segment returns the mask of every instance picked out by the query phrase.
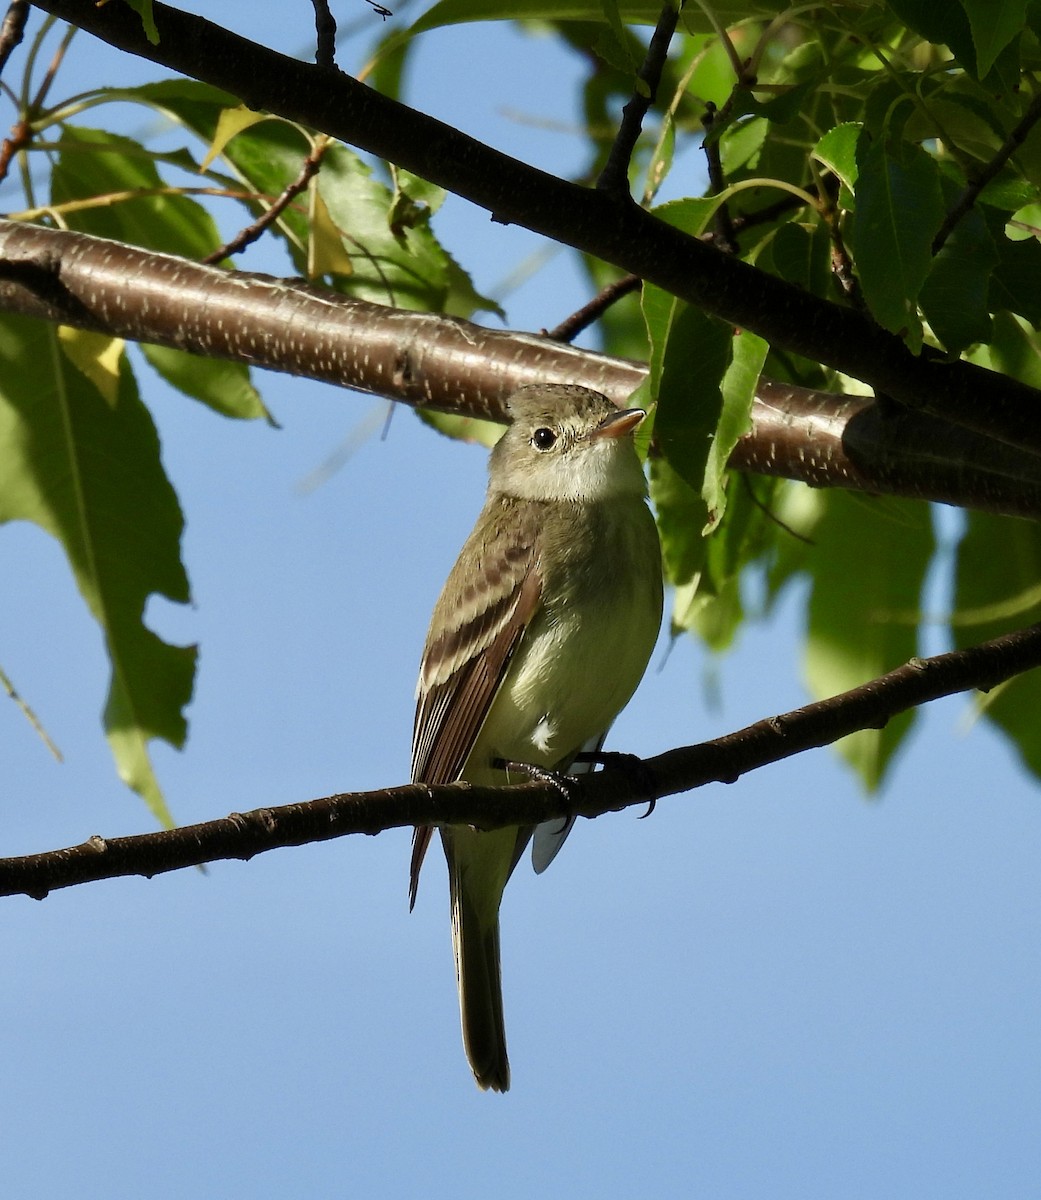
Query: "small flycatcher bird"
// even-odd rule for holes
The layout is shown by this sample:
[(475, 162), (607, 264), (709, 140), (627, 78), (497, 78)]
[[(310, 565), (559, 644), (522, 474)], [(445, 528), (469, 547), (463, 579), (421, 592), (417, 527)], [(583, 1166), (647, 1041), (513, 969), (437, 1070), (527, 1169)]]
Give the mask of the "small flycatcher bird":
[[(604, 395), (579, 386), (551, 384), (524, 387), (507, 401), (512, 422), (491, 453), (487, 500), (435, 606), (421, 662), (412, 754), (412, 781), (437, 785), (463, 779), (480, 786), (507, 783), (504, 761), (566, 773), (584, 747), (596, 747), (638, 685), (655, 643), (662, 614), (662, 570), (656, 526), (646, 503), (646, 481), (630, 435), (646, 414), (640, 409), (619, 410)], [(504, 1092), (509, 1084), (500, 974), (499, 909), (505, 885), (533, 831), (525, 826), (482, 832), (467, 825), (440, 827), (449, 873), (455, 955), (464, 1047), (479, 1087)], [(537, 828), (533, 850), (536, 870), (545, 869), (571, 825), (555, 820)], [(414, 904), (419, 871), (433, 828), (421, 826), (414, 833), (410, 898)]]

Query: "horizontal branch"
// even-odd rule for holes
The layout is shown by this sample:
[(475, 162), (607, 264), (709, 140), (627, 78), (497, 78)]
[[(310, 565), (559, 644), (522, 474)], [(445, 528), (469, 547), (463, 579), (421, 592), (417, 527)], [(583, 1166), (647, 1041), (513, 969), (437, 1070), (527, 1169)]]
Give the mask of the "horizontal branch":
[(198, 17), (155, 1), (152, 10), (159, 35), (155, 45), (147, 40), (139, 14), (126, 4), (91, 5), (81, 0), (35, 0), (36, 6), (85, 29), (115, 47), (226, 90), (249, 105), (310, 126), (407, 169), (485, 208), (496, 221), (519, 225), (614, 264), (739, 327), (755, 331), (774, 346), (827, 365), (856, 378), (911, 409), (932, 415), (1041, 454), (1041, 423), (1036, 420), (1041, 393), (1017, 381), (964, 361), (948, 361), (927, 351), (915, 356), (902, 341), (859, 312), (824, 300), (738, 260), (662, 222), (624, 196), (575, 184), (531, 167), (413, 109), (380, 94), (351, 77), (287, 57)]
[[(623, 402), (646, 377), (646, 366), (526, 333), (492, 330), (456, 318), (390, 308), (260, 274), (233, 272), (85, 235), (0, 219), (0, 310), (335, 383), (416, 405), (493, 420), (504, 420), (503, 399), (518, 387), (535, 382), (582, 383)], [(927, 416), (896, 410), (881, 418), (871, 398), (835, 395), (762, 380), (754, 407), (752, 428), (731, 456), (732, 467), (826, 486), (913, 497), (1019, 516), (1041, 516), (1041, 458)]]
[[(533, 783), (497, 788), (477, 788), (462, 783), (436, 787), (413, 785), (365, 793), (342, 794), (288, 806), (266, 808), (168, 831), (109, 839), (96, 836), (78, 846), (22, 857), (0, 859), (0, 896), (23, 894), (42, 900), (53, 890), (108, 878), (153, 875), (223, 859), (247, 860), (257, 854), (279, 848), (423, 824), (470, 824), (486, 830), (515, 824), (530, 825), (575, 813), (590, 818), (647, 801), (633, 772), (604, 770), (572, 780), (570, 803), (553, 784)], [(837, 696), (760, 722), (714, 741), (670, 751), (645, 761), (646, 774), (656, 782), (657, 798), (686, 792), (711, 782), (734, 782), (746, 773), (867, 728), (880, 728), (896, 714), (944, 696), (973, 688), (987, 690), (1026, 670), (1041, 666), (1041, 627), (1041, 623), (972, 647), (911, 662), (871, 682)]]

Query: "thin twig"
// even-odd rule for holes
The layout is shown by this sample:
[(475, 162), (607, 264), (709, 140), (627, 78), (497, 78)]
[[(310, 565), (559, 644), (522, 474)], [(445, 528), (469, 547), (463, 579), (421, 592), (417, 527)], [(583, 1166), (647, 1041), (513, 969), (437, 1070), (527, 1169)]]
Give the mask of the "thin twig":
[(552, 329), (543, 331), (543, 335), (553, 340), (568, 343), (601, 317), (603, 313), (621, 298), (640, 289), (642, 282), (639, 277), (634, 275), (627, 275), (607, 285), (590, 301)]
[(304, 191), (320, 167), (322, 159), (330, 143), (327, 139), (320, 139), (305, 159), (298, 175), (273, 202), (269, 208), (252, 224), (243, 229), (236, 237), (204, 258), (202, 262), (208, 265), (218, 264), (231, 255), (239, 253), (259, 238), (280, 216), (294, 199)]
[(0, 668), (0, 686), (11, 700), (15, 703), (54, 758), (59, 762), (63, 761), (63, 757), (60, 751), (47, 732), (42, 723), (30, 705), (20, 694), (4, 671)]
[(29, 106), (29, 118), (31, 119), (42, 110), (47, 96), (55, 79), (69, 45), (78, 30), (76, 26), (69, 25), (66, 30), (58, 46), (46, 71), (36, 94)]
[(316, 50), (315, 61), (318, 66), (332, 69), (336, 68), (335, 56), (337, 25), (326, 0), (312, 0), (315, 13), (316, 39)]
[(932, 244), (932, 255), (938, 254), (959, 222), (968, 214), (982, 191), (998, 174), (1012, 155), (1023, 143), (1031, 130), (1041, 117), (1041, 91), (1033, 99), (1023, 116), (993, 158), (981, 169), (974, 176), (946, 217)]
[(22, 894), (41, 900), (57, 889), (102, 879), (138, 875), (145, 877), (223, 859), (244, 859), (285, 846), (309, 844), (355, 833), (373, 834), (389, 829), (425, 824), (471, 824), (483, 829), (535, 824), (576, 814), (592, 817), (648, 801), (640, 779), (652, 778), (658, 798), (687, 792), (710, 782), (734, 782), (746, 773), (863, 730), (883, 727), (895, 715), (939, 698), (970, 689), (987, 690), (1041, 664), (1041, 625), (1034, 625), (963, 650), (911, 661), (882, 677), (834, 697), (759, 722), (724, 737), (699, 745), (675, 749), (643, 762), (643, 771), (605, 770), (573, 779), (565, 796), (556, 784), (540, 782), (498, 787), (408, 785), (374, 792), (335, 795), (299, 804), (265, 808), (168, 831), (110, 839), (95, 836), (78, 846), (0, 860), (0, 896)]
[[(726, 185), (720, 154), (719, 140), (710, 136), (717, 112), (715, 104), (710, 101), (706, 105), (705, 111), (702, 121), (706, 135), (702, 142), (707, 162), (710, 190), (709, 195), (720, 195), (724, 190)], [(733, 225), (725, 200), (717, 208), (714, 217), (714, 231), (712, 242), (719, 249), (731, 254), (736, 254), (739, 250)]]
[(628, 170), (632, 155), (641, 132), (644, 117), (655, 99), (667, 56), (668, 49), (678, 21), (679, 4), (666, 0), (649, 44), (647, 53), (637, 75), (637, 85), (631, 98), (624, 107), (620, 125), (606, 163), (597, 182), (597, 188), (602, 191), (618, 194), (628, 193)]

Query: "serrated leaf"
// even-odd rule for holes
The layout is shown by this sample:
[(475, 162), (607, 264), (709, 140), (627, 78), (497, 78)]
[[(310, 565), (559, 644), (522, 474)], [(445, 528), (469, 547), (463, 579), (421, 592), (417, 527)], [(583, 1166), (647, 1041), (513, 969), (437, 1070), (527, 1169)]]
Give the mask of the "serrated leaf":
[(125, 0), (129, 7), (139, 14), (144, 32), (148, 41), (153, 45), (158, 45), (160, 40), (154, 17), (152, 0)]
[(767, 342), (756, 335), (745, 331), (738, 331), (731, 340), (731, 359), (721, 381), (722, 408), (712, 440), (707, 460), (702, 492), (708, 511), (708, 521), (703, 531), (706, 536), (719, 526), (727, 507), (728, 460), (737, 443), (751, 429), (751, 413), (757, 385), (769, 350)]
[[(813, 577), (805, 660), (806, 680), (814, 697), (823, 698), (864, 683), (912, 658), (917, 650), (917, 628), (907, 615), (919, 611), (922, 585), (934, 546), (928, 512), (925, 504), (902, 501), (873, 502), (841, 492), (828, 493), (826, 513), (814, 530), (814, 550), (806, 560)], [(877, 788), (913, 720), (909, 713), (892, 719), (883, 730), (863, 730), (836, 743), (840, 752), (858, 774), (868, 791)]]
[(960, 0), (968, 18), (975, 49), (977, 73), (981, 79), (988, 74), (1001, 52), (1017, 37), (1024, 27), (1026, 15), (1027, 0)]
[(832, 171), (851, 194), (855, 194), (856, 183), (859, 172), (857, 157), (857, 148), (863, 127), (860, 123), (845, 123), (837, 126), (827, 132), (817, 143), (812, 152), (812, 156)]
[(856, 202), (851, 241), (862, 291), (874, 317), (886, 328), (905, 337), (914, 350), (921, 345), (921, 327), (917, 312), (917, 298), (932, 264), (931, 244), (945, 216), (937, 166), (932, 158), (916, 146), (891, 145), (884, 139), (877, 139), (861, 154), (855, 192)]
[(183, 744), (187, 727), (182, 710), (191, 697), (196, 650), (166, 644), (143, 624), (145, 604), (155, 593), (181, 604), (189, 601), (188, 581), (178, 551), (184, 521), (176, 498), (160, 464), (158, 437), (124, 357), (116, 403), (110, 406), (84, 374), (67, 363), (51, 326), (7, 315), (0, 322), (0, 456), (5, 466), (0, 478), (0, 521), (27, 520), (47, 531), (62, 544), (82, 596), (101, 627), (113, 671), (104, 715), (106, 731), (121, 777), (144, 798), (163, 825), (172, 823), (148, 757), (148, 740), (160, 737), (176, 747)]
[[(59, 155), (51, 176), (51, 202), (55, 205), (101, 196), (102, 202), (96, 206), (76, 209), (65, 214), (65, 222), (71, 229), (150, 249), (200, 260), (222, 243), (213, 219), (200, 204), (183, 195), (150, 195), (165, 186), (150, 155), (137, 141), (104, 131), (68, 126), (63, 129)], [(123, 198), (126, 193), (144, 193)], [(118, 197), (107, 203), (105, 197)]]

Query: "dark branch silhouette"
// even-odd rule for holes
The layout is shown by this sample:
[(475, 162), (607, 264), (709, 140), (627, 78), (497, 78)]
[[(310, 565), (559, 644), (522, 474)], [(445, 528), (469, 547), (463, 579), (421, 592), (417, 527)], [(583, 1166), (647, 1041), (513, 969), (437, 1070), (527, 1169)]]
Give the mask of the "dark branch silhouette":
[(628, 173), (632, 156), (641, 133), (644, 119), (656, 97), (667, 55), (669, 45), (676, 30), (679, 13), (678, 3), (666, 0), (651, 38), (645, 58), (637, 73), (637, 84), (633, 95), (624, 107), (620, 124), (606, 162), (597, 181), (597, 189), (630, 197)]

